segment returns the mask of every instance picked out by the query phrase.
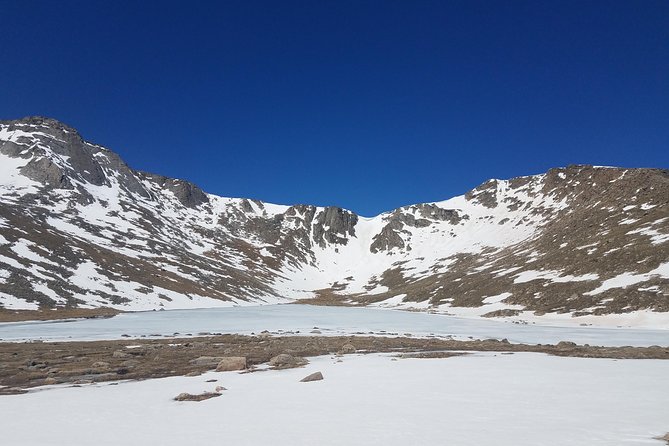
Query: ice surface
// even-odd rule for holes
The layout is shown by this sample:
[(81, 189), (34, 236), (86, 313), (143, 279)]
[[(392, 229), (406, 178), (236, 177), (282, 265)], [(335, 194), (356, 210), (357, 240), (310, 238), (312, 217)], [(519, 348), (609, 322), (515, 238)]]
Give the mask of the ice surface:
[(207, 309), (156, 311), (121, 314), (111, 319), (90, 319), (73, 321), (13, 323), (0, 324), (0, 340), (8, 341), (31, 340), (74, 340), (119, 339), (124, 334), (135, 336), (158, 334), (171, 336), (177, 333), (181, 336), (203, 332), (220, 333), (259, 333), (264, 330), (307, 335), (316, 326), (325, 335), (373, 334), (378, 335), (402, 335), (407, 332), (415, 336), (451, 336), (456, 339), (469, 339), (505, 338), (514, 343), (556, 343), (560, 341), (571, 341), (582, 344), (614, 346), (619, 345), (647, 346), (652, 345), (669, 345), (669, 329), (656, 329), (609, 328), (526, 325), (487, 319), (469, 319), (435, 314), (379, 309), (343, 307), (320, 307), (304, 305), (268, 305), (260, 306)]

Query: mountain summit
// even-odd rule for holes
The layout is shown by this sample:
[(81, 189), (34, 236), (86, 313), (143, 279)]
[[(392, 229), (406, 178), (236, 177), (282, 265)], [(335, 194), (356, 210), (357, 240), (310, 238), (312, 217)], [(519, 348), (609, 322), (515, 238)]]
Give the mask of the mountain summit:
[(626, 320), (666, 316), (669, 311), (669, 171), (657, 169), (627, 169), (578, 165), (552, 169), (543, 174), (503, 180), (490, 180), (463, 195), (442, 202), (415, 204), (366, 219), (342, 208), (305, 205), (283, 206), (245, 199), (226, 198), (208, 194), (189, 182), (133, 170), (114, 152), (84, 140), (77, 131), (51, 118), (32, 117), (13, 121), (0, 121), (0, 304), (8, 309), (106, 306), (130, 310), (289, 302), (306, 299), (322, 304), (379, 306), (442, 312), (466, 316), (506, 317), (519, 322), (546, 316), (591, 321), (603, 316)]

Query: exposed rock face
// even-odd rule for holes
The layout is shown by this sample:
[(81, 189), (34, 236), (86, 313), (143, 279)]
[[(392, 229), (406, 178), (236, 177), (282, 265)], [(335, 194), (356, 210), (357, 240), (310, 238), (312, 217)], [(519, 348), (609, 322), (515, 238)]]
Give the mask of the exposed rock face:
[(472, 201), (480, 204), (488, 208), (495, 208), (497, 205), (497, 195), (499, 184), (498, 180), (492, 179), (473, 190), (466, 193), (465, 197), (468, 201)]
[(313, 234), (316, 241), (321, 247), (325, 247), (328, 243), (333, 244), (341, 244), (345, 245), (348, 241), (348, 237), (355, 237), (355, 226), (358, 221), (357, 215), (343, 209), (335, 207), (327, 207), (319, 213), (315, 219)]
[(143, 174), (144, 178), (158, 185), (159, 188), (172, 192), (182, 205), (189, 208), (194, 208), (209, 201), (207, 196), (201, 189), (189, 182), (181, 180), (164, 177), (159, 175), (147, 174)]
[(440, 208), (434, 204), (423, 203), (398, 209), (388, 214), (384, 219), (387, 223), (383, 228), (380, 233), (375, 236), (369, 250), (374, 253), (391, 250), (395, 248), (401, 249), (407, 246), (400, 233), (411, 234), (405, 227), (414, 228), (427, 228), (433, 225), (434, 222), (448, 222), (453, 225), (459, 224), (461, 220), (468, 218), (467, 216), (461, 217), (457, 210)]
[(601, 315), (636, 311), (669, 312), (669, 174), (668, 170), (601, 168), (577, 165), (549, 170), (546, 174), (489, 181), (462, 196), (442, 202), (406, 206), (367, 220), (341, 208), (304, 205), (280, 206), (254, 200), (225, 198), (207, 194), (189, 182), (131, 170), (114, 152), (85, 141), (73, 128), (46, 117), (0, 122), (0, 235), (0, 304), (7, 308), (75, 307), (82, 304), (129, 309), (183, 308), (248, 302), (271, 303), (310, 297), (327, 304), (350, 303), (451, 312), (520, 319), (542, 314)]

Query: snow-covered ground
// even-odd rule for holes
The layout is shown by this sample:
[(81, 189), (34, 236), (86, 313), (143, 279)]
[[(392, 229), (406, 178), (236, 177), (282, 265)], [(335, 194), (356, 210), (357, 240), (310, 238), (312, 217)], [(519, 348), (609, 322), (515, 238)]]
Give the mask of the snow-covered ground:
[[(505, 354), (479, 353), (445, 359), (396, 359), (384, 354), (344, 356), (342, 363), (328, 356), (313, 358), (306, 368), (245, 374), (212, 372), (196, 377), (180, 377), (37, 391), (22, 395), (0, 397), (0, 418), (2, 422), (2, 443), (10, 445), (185, 445), (403, 445), (493, 445), (497, 446), (540, 445), (572, 446), (661, 445), (655, 438), (669, 431), (669, 412), (665, 403), (669, 388), (669, 361), (561, 358), (529, 353)], [(220, 397), (200, 402), (176, 402), (171, 399), (181, 392), (213, 391), (219, 385), (227, 388)], [(319, 370), (326, 377), (323, 381), (300, 383), (302, 377)]]
[(158, 311), (121, 314), (109, 319), (93, 319), (69, 321), (6, 323), (0, 325), (0, 341), (50, 340), (87, 340), (118, 339), (125, 335), (133, 337), (148, 336), (176, 336), (197, 335), (204, 332), (249, 334), (264, 331), (309, 335), (316, 326), (322, 335), (399, 335), (451, 337), (455, 339), (508, 339), (511, 343), (552, 344), (562, 341), (570, 341), (582, 344), (609, 346), (645, 346), (656, 345), (669, 346), (669, 329), (651, 329), (554, 326), (527, 324), (515, 324), (508, 321), (457, 317), (444, 315), (381, 309), (342, 307), (320, 307), (304, 305), (269, 305), (245, 307)]

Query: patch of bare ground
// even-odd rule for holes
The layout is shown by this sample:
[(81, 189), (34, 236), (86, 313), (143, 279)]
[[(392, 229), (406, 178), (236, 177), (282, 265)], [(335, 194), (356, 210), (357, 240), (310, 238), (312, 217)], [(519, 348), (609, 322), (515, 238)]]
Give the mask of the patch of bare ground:
[(313, 297), (303, 299), (299, 299), (291, 303), (296, 304), (322, 306), (359, 306), (359, 303), (350, 301), (356, 295), (350, 295), (338, 294), (334, 289), (323, 289), (314, 291), (315, 296)]
[(196, 361), (203, 357), (244, 357), (250, 369), (259, 364), (267, 363), (278, 355), (285, 354), (300, 358), (330, 354), (388, 352), (403, 354), (422, 354), (426, 357), (450, 356), (459, 352), (484, 351), (509, 352), (537, 352), (560, 356), (596, 358), (643, 359), (669, 359), (669, 347), (599, 347), (562, 342), (555, 345), (540, 345), (512, 344), (504, 340), (477, 340), (461, 341), (433, 338), (356, 336), (325, 337), (321, 336), (259, 336), (222, 335), (183, 339), (123, 340), (81, 342), (64, 342), (0, 343), (0, 394), (12, 394), (24, 392), (29, 388), (49, 384), (81, 384), (129, 379), (135, 380), (173, 376), (196, 375), (216, 368), (216, 362)]
[(18, 310), (0, 309), (0, 322), (12, 322), (35, 321), (56, 320), (82, 318), (107, 318), (112, 317), (122, 312), (111, 308), (102, 307), (93, 309), (75, 308), (61, 308), (37, 310)]

